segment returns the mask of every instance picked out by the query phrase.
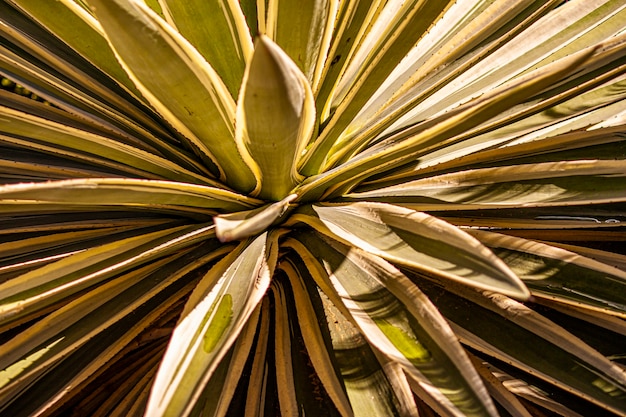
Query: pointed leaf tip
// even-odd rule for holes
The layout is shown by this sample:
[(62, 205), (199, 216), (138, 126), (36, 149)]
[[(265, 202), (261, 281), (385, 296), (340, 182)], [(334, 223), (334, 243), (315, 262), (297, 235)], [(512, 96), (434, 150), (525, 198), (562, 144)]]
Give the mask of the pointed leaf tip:
[(246, 70), (238, 102), (236, 117), (236, 141), (241, 154), (254, 169), (261, 183), (252, 194), (264, 199), (278, 201), (285, 197), (304, 178), (297, 172), (300, 156), (312, 135), (315, 124), (315, 104), (312, 91), (307, 79), (285, 52), (268, 37), (263, 35), (256, 39), (254, 53)]

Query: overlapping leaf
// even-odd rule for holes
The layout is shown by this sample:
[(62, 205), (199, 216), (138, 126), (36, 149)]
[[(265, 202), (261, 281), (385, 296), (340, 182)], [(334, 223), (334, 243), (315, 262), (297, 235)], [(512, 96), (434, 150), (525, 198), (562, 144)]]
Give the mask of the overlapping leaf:
[(473, 367), (467, 365), (469, 360), (440, 315), (424, 294), (401, 273), (392, 266), (379, 258), (367, 255), (356, 249), (319, 238), (313, 232), (297, 236), (309, 250), (319, 256), (327, 275), (328, 283), (341, 301), (368, 341), (385, 355), (402, 366), (407, 375), (436, 397), (451, 414), (480, 415), (496, 415), (495, 409)]
[(253, 240), (243, 242), (232, 252), (209, 271), (191, 295), (171, 340), (154, 384), (146, 413), (155, 416), (175, 416), (188, 415), (207, 382), (261, 299), (269, 285), (270, 280), (276, 261), (276, 242), (265, 233)]
[[(528, 308), (514, 301), (495, 294), (481, 294), (458, 289), (453, 294), (426, 286), (426, 292), (432, 296), (441, 312), (452, 322), (454, 330), (464, 343), (548, 380), (560, 387), (619, 414), (625, 412), (623, 399), (626, 394), (626, 376), (621, 368), (554, 323), (542, 317)], [(531, 343), (534, 348), (529, 350), (526, 344), (519, 343), (520, 339)]]
[(557, 413), (626, 413), (626, 379), (623, 369), (625, 257), (619, 253), (624, 242), (626, 86), (626, 3), (622, 0), (483, 0), (475, 1), (249, 0), (179, 1), (161, 0), (12, 0), (0, 4), (0, 73), (44, 98), (46, 104), (0, 91), (0, 281), (0, 413), (13, 416), (75, 412), (93, 415), (199, 416), (204, 415), (415, 415), (428, 408), (441, 415), (496, 415), (495, 401), (513, 415), (527, 417), (534, 404)]
[(491, 289), (523, 299), (529, 295), (527, 289), (512, 272), (486, 248), (478, 242), (452, 225), (423, 213), (396, 206), (373, 203), (357, 203), (344, 205), (313, 206), (302, 208), (291, 219), (304, 221), (329, 236), (377, 255), (391, 261), (485, 289)]
[[(206, 162), (213, 165), (222, 181), (245, 192), (255, 189), (257, 181), (247, 165), (243, 162), (234, 142), (234, 122), (235, 103), (227, 89), (213, 69), (190, 43), (141, 2), (132, 0), (106, 1), (92, 0), (90, 4), (123, 66), (137, 87), (150, 103), (172, 127), (188, 140)], [(167, 64), (171, 70), (154, 72), (153, 67)]]

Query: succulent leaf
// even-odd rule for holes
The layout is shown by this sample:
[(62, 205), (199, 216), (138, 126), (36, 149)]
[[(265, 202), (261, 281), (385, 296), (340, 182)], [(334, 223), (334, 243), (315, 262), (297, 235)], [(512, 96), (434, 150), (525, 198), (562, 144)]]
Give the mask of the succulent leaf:
[(36, 415), (151, 416), (467, 416), (626, 415), (626, 298), (626, 208), (626, 0), (299, 0), (57, 0), (6, 0), (0, 4), (0, 414), (19, 417)]

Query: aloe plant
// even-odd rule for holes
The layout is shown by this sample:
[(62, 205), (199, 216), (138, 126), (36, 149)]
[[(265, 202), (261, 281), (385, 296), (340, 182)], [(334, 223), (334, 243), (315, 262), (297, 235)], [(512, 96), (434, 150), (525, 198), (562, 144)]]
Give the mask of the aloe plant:
[(0, 415), (178, 416), (265, 415), (411, 416), (426, 415), (528, 416), (626, 413), (626, 375), (624, 371), (626, 300), (625, 210), (626, 194), (626, 2), (622, 0), (535, 1), (525, 0), (299, 0), (185, 0), (10, 0), (0, 3), (0, 74), (41, 98), (37, 101), (0, 90)]

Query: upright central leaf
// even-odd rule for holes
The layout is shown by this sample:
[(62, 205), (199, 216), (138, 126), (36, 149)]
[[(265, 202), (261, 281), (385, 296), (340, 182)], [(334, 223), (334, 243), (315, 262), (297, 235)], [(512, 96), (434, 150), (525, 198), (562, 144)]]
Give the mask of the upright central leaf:
[(261, 36), (256, 42), (254, 54), (246, 72), (238, 103), (236, 118), (236, 140), (242, 154), (247, 154), (252, 160), (247, 161), (249, 165), (255, 165), (257, 176), (261, 178), (261, 186), (256, 191), (257, 197), (277, 201), (287, 196), (302, 179), (296, 169), (297, 161), (312, 134), (315, 123), (315, 105), (310, 86), (306, 78), (291, 59), (275, 44), (267, 36)]

